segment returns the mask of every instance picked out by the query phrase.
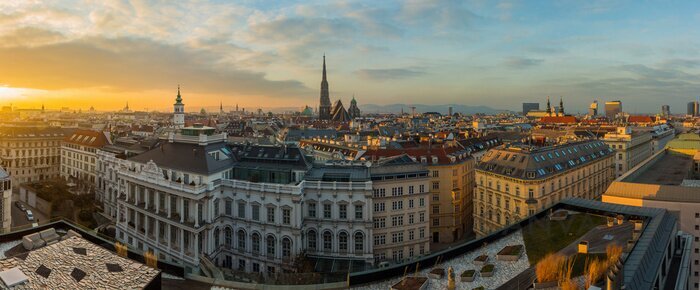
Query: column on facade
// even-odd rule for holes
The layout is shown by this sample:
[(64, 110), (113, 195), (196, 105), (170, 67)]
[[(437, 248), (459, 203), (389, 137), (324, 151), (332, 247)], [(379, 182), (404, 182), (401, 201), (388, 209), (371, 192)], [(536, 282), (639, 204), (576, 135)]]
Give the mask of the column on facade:
[(120, 206), (117, 202), (116, 213), (116, 222), (119, 223), (121, 222), (120, 215), (119, 206)]
[(166, 199), (167, 217), (170, 218), (171, 218), (172, 206), (171, 202), (171, 198), (170, 194), (167, 194), (165, 198)]
[(194, 237), (194, 241), (193, 245), (195, 246), (194, 249), (194, 256), (195, 260), (198, 260), (199, 258), (199, 246), (200, 248), (199, 239), (199, 233), (197, 232)]
[(194, 204), (194, 211), (195, 227), (199, 227), (199, 203), (197, 202), (195, 203)]
[(156, 219), (155, 222), (155, 230), (156, 244), (159, 245), (160, 243), (160, 224), (159, 220)]
[(168, 248), (171, 248), (172, 246), (172, 236), (171, 234), (172, 226), (167, 223), (165, 223), (165, 225), (167, 228), (167, 242)]
[(155, 191), (155, 200), (154, 198), (155, 204), (155, 209), (156, 213), (158, 213), (160, 209), (160, 193), (159, 191)]
[(179, 202), (179, 209), (180, 219), (180, 223), (184, 223), (184, 198), (180, 197), (177, 199)]
[(145, 213), (144, 215), (144, 233), (147, 237), (149, 234), (149, 218)]
[(150, 202), (150, 189), (146, 189), (144, 190), (145, 208), (147, 209), (149, 208)]
[(181, 233), (179, 237), (179, 246), (181, 255), (184, 254), (184, 240), (185, 230), (180, 228), (179, 229), (180, 233)]
[(140, 191), (138, 187), (135, 188), (134, 199), (134, 205), (138, 205), (139, 201), (139, 193)]

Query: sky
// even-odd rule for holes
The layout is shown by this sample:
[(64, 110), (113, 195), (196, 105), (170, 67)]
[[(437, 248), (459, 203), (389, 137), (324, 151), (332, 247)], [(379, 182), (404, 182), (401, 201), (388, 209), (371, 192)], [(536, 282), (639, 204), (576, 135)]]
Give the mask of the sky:
[(188, 111), (214, 106), (258, 108), (318, 106), (322, 58), (325, 53), (332, 101), (340, 99), (347, 104), (354, 95), (359, 104), (447, 104), (484, 105), (500, 109), (520, 110), (522, 102), (545, 102), (548, 95), (557, 100), (562, 96), (569, 112), (585, 112), (591, 101), (622, 100), (624, 110), (631, 113), (658, 113), (662, 104), (670, 104), (672, 113), (683, 113), (686, 103), (700, 97), (700, 1), (431, 1), (297, 1), (144, 1), (90, 0), (18, 1), (0, 1), (0, 106), (11, 105), (24, 108), (63, 107), (104, 110), (122, 109), (127, 101), (134, 110), (171, 110), (179, 84)]

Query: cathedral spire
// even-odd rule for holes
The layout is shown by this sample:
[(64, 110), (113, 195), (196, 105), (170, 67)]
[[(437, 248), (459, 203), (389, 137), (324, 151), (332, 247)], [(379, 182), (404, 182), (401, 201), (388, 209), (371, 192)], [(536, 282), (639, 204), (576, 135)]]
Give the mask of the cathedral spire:
[(562, 116), (564, 115), (563, 97), (560, 97), (560, 105), (559, 110)]
[(323, 56), (323, 68), (321, 86), (320, 94), (319, 111), (319, 118), (323, 120), (331, 120), (331, 104), (329, 94), (329, 88), (327, 78), (326, 66), (325, 57), (325, 53)]
[(323, 66), (322, 81), (325, 82), (327, 81), (326, 72), (326, 67), (325, 54), (324, 52), (323, 59)]
[(547, 113), (550, 117), (551, 115), (551, 108), (549, 96), (547, 96), (547, 108), (546, 106)]

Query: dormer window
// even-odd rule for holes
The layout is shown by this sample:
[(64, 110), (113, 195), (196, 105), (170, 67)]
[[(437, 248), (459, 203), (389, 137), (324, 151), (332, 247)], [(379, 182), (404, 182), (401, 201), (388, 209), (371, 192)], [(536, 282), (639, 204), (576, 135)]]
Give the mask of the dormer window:
[(536, 173), (534, 171), (530, 171), (526, 173), (527, 178), (534, 179), (536, 177)]

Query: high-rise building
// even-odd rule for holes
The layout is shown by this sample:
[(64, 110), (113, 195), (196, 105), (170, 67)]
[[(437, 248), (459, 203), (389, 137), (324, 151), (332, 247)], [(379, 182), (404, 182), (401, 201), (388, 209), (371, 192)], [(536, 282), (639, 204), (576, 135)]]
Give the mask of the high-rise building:
[(476, 169), (476, 188), (474, 194), (474, 230), (477, 236), (483, 236), (524, 219), (564, 199), (575, 197), (594, 199), (603, 193), (613, 179), (613, 150), (600, 140), (568, 143), (556, 146), (540, 147), (517, 144), (503, 145), (488, 151)]
[(689, 102), (687, 105), (687, 115), (690, 116), (696, 116), (700, 115), (700, 102), (696, 101), (692, 101), (694, 102)]
[(697, 112), (695, 110), (695, 103), (694, 101), (692, 102), (687, 103), (687, 115), (690, 116), (696, 116), (697, 114)]
[(178, 84), (178, 92), (176, 97), (176, 101), (174, 105), (174, 107), (173, 124), (174, 128), (180, 129), (184, 127), (185, 123), (184, 108), (184, 103), (182, 103), (182, 98), (180, 92), (180, 88)]
[(522, 106), (522, 113), (524, 116), (527, 115), (528, 112), (533, 111), (538, 111), (539, 109), (539, 103), (523, 103)]
[(662, 105), (661, 114), (664, 117), (669, 117), (671, 115), (670, 110), (670, 106), (668, 105)]
[(597, 116), (598, 112), (598, 104), (597, 100), (595, 100), (590, 104), (589, 108), (588, 113), (589, 116), (593, 117)]
[(329, 90), (327, 78), (326, 68), (325, 55), (323, 57), (323, 67), (321, 87), (320, 94), (319, 117), (319, 119), (324, 120), (331, 120), (331, 103), (329, 95)]
[(11, 204), (12, 186), (12, 182), (10, 177), (8, 173), (0, 166), (0, 224), (0, 228), (4, 231), (10, 230), (11, 224)]
[(608, 119), (612, 120), (615, 118), (617, 114), (622, 112), (622, 105), (621, 101), (617, 100), (615, 101), (609, 101), (605, 103), (605, 115)]

